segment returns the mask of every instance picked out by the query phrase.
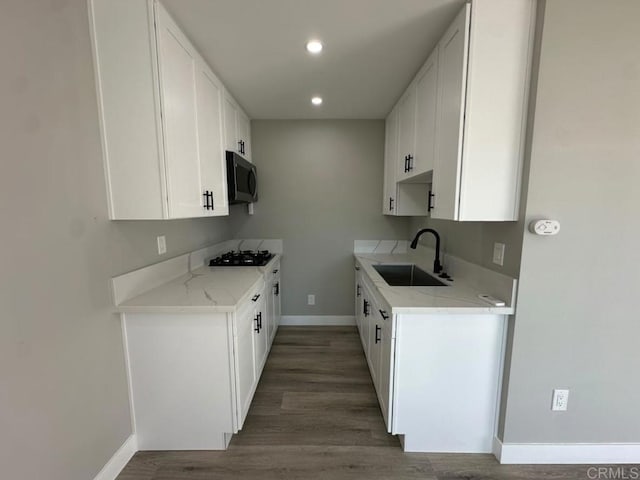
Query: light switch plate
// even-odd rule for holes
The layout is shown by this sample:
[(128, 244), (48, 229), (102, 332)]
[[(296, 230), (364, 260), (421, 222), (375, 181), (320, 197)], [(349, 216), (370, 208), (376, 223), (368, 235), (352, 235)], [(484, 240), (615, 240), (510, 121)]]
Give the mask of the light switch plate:
[(157, 237), (157, 241), (158, 253), (160, 255), (166, 254), (167, 251), (166, 238), (164, 235)]
[(495, 244), (494, 242), (493, 259), (493, 263), (498, 265), (503, 266), (504, 260), (505, 248), (505, 244), (496, 242)]

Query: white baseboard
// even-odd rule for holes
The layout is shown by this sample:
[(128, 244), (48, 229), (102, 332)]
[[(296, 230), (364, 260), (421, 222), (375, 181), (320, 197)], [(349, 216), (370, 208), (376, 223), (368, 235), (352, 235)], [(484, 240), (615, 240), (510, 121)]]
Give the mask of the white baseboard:
[(640, 444), (635, 443), (601, 444), (586, 443), (564, 444), (532, 444), (503, 443), (498, 439), (494, 437), (493, 448), (493, 454), (501, 464), (640, 464)]
[(115, 453), (98, 474), (94, 478), (94, 480), (115, 480), (120, 473), (129, 461), (138, 450), (137, 440), (135, 434), (132, 434)]
[(282, 316), (278, 325), (287, 326), (349, 326), (356, 325), (355, 320), (355, 316), (332, 316), (328, 315), (308, 316)]

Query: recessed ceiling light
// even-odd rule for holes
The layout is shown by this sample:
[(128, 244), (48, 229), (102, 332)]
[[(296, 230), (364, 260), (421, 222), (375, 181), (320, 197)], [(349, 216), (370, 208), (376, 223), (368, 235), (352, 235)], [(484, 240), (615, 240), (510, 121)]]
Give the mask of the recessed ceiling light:
[(323, 44), (320, 41), (316, 40), (312, 40), (307, 43), (306, 48), (309, 52), (313, 54), (317, 54), (321, 52), (323, 48)]
[(313, 98), (312, 96), (311, 102), (313, 105), (318, 106), (322, 104), (323, 100), (322, 98), (318, 96), (314, 96)]

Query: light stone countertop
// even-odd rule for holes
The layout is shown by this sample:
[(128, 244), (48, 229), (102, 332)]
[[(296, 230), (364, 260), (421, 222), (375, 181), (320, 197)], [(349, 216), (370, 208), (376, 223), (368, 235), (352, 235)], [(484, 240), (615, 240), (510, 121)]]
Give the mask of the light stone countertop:
[(265, 273), (271, 270), (280, 259), (282, 255), (276, 254), (267, 265), (259, 267), (215, 267), (203, 266), (123, 302), (116, 307), (119, 312), (130, 313), (209, 313), (232, 312), (246, 299), (253, 295), (265, 278)]
[[(357, 263), (381, 296), (388, 304), (394, 314), (513, 314), (515, 310), (514, 305), (516, 279), (467, 263), (456, 268), (457, 272), (447, 269), (454, 279), (452, 282), (440, 279), (449, 286), (429, 287), (390, 287), (372, 266), (376, 264), (415, 264), (436, 278), (432, 266), (433, 256), (410, 254), (380, 254), (356, 253), (354, 255)], [(506, 306), (496, 307), (479, 298), (478, 294), (489, 294), (506, 302)]]

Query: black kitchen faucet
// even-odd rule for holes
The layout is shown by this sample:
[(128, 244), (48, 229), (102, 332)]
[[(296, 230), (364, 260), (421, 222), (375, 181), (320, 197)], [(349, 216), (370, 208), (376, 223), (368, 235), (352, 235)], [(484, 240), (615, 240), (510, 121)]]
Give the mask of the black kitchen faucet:
[(434, 273), (438, 274), (438, 273), (442, 272), (443, 268), (440, 262), (440, 236), (436, 230), (428, 228), (426, 228), (418, 231), (410, 245), (411, 249), (416, 249), (418, 241), (422, 234), (428, 232), (434, 235), (436, 240), (435, 253), (435, 257), (433, 269)]

